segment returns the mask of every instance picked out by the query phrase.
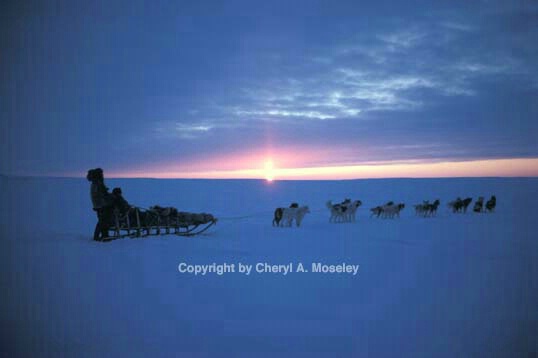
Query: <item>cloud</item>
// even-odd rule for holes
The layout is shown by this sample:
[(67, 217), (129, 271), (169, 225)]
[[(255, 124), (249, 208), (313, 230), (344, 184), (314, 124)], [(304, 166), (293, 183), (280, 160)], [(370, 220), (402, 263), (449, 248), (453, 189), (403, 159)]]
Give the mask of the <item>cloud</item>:
[[(270, 116), (272, 120), (299, 118), (306, 120), (361, 119), (369, 112), (380, 111), (414, 111), (431, 104), (416, 97), (415, 93), (426, 91), (446, 96), (472, 96), (476, 93), (469, 75), (486, 75), (505, 68), (494, 65), (462, 62), (456, 66), (448, 64), (451, 59), (438, 58), (430, 53), (428, 46), (437, 36), (429, 26), (414, 25), (412, 30), (398, 31), (388, 31), (368, 36), (355, 36), (351, 42), (322, 49), (309, 60), (307, 59), (302, 65), (313, 64), (313, 70), (306, 76), (294, 78), (273, 78), (259, 90), (254, 86), (243, 90), (248, 93), (248, 104), (241, 104), (234, 114), (240, 116), (249, 116), (253, 120), (263, 120)], [(446, 32), (463, 31), (471, 31), (471, 27), (466, 27), (461, 23), (445, 22), (441, 28)], [(362, 57), (356, 58), (357, 53)]]
[(425, 37), (425, 33), (420, 31), (412, 31), (407, 30), (403, 31), (398, 31), (387, 34), (378, 35), (377, 38), (381, 40), (385, 45), (385, 50), (392, 52), (400, 50), (406, 50), (418, 45)]
[(330, 114), (326, 114), (316, 111), (297, 111), (277, 110), (255, 111), (245, 111), (239, 110), (234, 113), (239, 116), (247, 116), (270, 117), (293, 117), (302, 118), (323, 120), (330, 119), (334, 119), (336, 116)]
[(454, 30), (462, 32), (471, 32), (476, 31), (476, 27), (468, 24), (452, 21), (442, 21), (439, 25), (443, 27), (450, 30)]
[(209, 121), (204, 121), (197, 123), (186, 123), (170, 121), (161, 122), (159, 126), (155, 129), (155, 133), (156, 137), (163, 139), (170, 138), (193, 139), (201, 138), (206, 135), (210, 132), (215, 129), (215, 125), (211, 124), (206, 124), (211, 122)]
[[(358, 32), (334, 41), (317, 43), (315, 47), (300, 50), (284, 49), (276, 57), (272, 46), (267, 57), (263, 51), (248, 58), (249, 64), (259, 61), (265, 65), (253, 75), (228, 76), (228, 86), (232, 89), (223, 96), (208, 96), (206, 105), (201, 104), (196, 108), (189, 108), (189, 121), (175, 123), (172, 133), (182, 139), (203, 139), (224, 129), (248, 129), (255, 133), (273, 125), (277, 128), (315, 128), (351, 144), (351, 137), (359, 135), (369, 143), (374, 143), (375, 134), (381, 126), (385, 136), (408, 138), (404, 147), (379, 150), (368, 155), (397, 156), (402, 152), (428, 158), (471, 155), (476, 149), (466, 147), (466, 137), (460, 146), (444, 146), (442, 137), (456, 131), (461, 132), (460, 124), (452, 124), (447, 113), (437, 113), (436, 108), (456, 108), (463, 99), (473, 100), (474, 105), (479, 106), (482, 97), (487, 96), (491, 82), (502, 86), (512, 80), (527, 81), (530, 89), (538, 83), (534, 70), (536, 66), (525, 59), (512, 55), (510, 46), (492, 41), (484, 42), (484, 38), (495, 37), (495, 31), (484, 33), (482, 22), (470, 17), (459, 16), (455, 18), (441, 15), (410, 23), (405, 21), (391, 22), (367, 32)], [(415, 133), (427, 130), (435, 134), (436, 127), (445, 134), (437, 134), (437, 141), (421, 142), (422, 148), (414, 147), (413, 140), (424, 141)], [(420, 118), (422, 128), (415, 124), (407, 126), (399, 122), (409, 122), (411, 118)], [(365, 155), (363, 151), (349, 153), (349, 160)], [(431, 113), (444, 120), (430, 119), (423, 113)]]
[(517, 72), (517, 70), (511, 62), (509, 58), (502, 63), (499, 61), (484, 63), (472, 61), (473, 60), (467, 61), (463, 60), (451, 66), (451, 70), (454, 72), (459, 73), (470, 75), (483, 75), (508, 74), (513, 74)]
[(179, 136), (180, 137), (186, 139), (193, 139), (214, 129), (214, 126), (210, 125), (185, 125), (180, 123), (176, 123), (176, 127), (175, 128)]

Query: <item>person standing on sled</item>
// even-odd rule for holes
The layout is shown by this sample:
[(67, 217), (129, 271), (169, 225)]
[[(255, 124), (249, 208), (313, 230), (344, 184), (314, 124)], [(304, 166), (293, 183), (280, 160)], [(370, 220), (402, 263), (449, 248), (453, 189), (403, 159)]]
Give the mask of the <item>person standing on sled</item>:
[(87, 178), (91, 183), (91, 187), (90, 191), (93, 209), (97, 213), (98, 221), (95, 228), (93, 240), (97, 241), (101, 241), (107, 238), (111, 219), (113, 212), (113, 205), (111, 195), (104, 183), (104, 179), (103, 170), (100, 168), (96, 168), (88, 171)]

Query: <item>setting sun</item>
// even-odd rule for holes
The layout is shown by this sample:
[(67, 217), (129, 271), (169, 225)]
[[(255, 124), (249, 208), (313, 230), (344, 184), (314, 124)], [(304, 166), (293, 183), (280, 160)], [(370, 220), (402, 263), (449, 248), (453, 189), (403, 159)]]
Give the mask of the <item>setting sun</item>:
[(265, 163), (264, 167), (264, 171), (265, 179), (270, 182), (271, 181), (273, 181), (274, 177), (274, 168), (272, 160), (267, 160)]

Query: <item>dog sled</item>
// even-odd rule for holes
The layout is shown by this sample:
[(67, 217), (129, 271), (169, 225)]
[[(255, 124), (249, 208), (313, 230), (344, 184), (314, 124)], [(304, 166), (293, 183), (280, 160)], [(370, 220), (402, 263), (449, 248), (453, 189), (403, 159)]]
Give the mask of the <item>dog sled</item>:
[(166, 207), (154, 206), (147, 209), (131, 206), (127, 210), (122, 212), (117, 208), (114, 210), (111, 224), (108, 229), (110, 234), (105, 241), (128, 237), (132, 238), (154, 236), (167, 235), (171, 234), (179, 236), (193, 236), (201, 234), (217, 223), (217, 219), (212, 214), (204, 213), (198, 213), (182, 212), (173, 207)]

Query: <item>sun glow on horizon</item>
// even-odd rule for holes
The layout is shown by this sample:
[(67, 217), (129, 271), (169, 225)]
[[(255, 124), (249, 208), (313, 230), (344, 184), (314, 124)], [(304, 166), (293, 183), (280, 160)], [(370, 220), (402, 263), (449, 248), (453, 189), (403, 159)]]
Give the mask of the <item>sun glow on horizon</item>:
[(270, 159), (269, 159), (265, 162), (264, 169), (264, 174), (265, 178), (268, 182), (272, 182), (274, 179), (274, 165), (272, 160)]
[(262, 160), (263, 165), (250, 169), (185, 171), (177, 170), (164, 171), (156, 169), (149, 171), (108, 172), (108, 177), (125, 178), (138, 178), (142, 177), (151, 178), (236, 179), (263, 179), (269, 182), (276, 180), (336, 180), (382, 178), (425, 178), (448, 177), (538, 177), (538, 158), (514, 158), (512, 159), (496, 159), (461, 161), (427, 162), (390, 162), (370, 163), (342, 166), (295, 167), (281, 168), (276, 168), (272, 159)]

